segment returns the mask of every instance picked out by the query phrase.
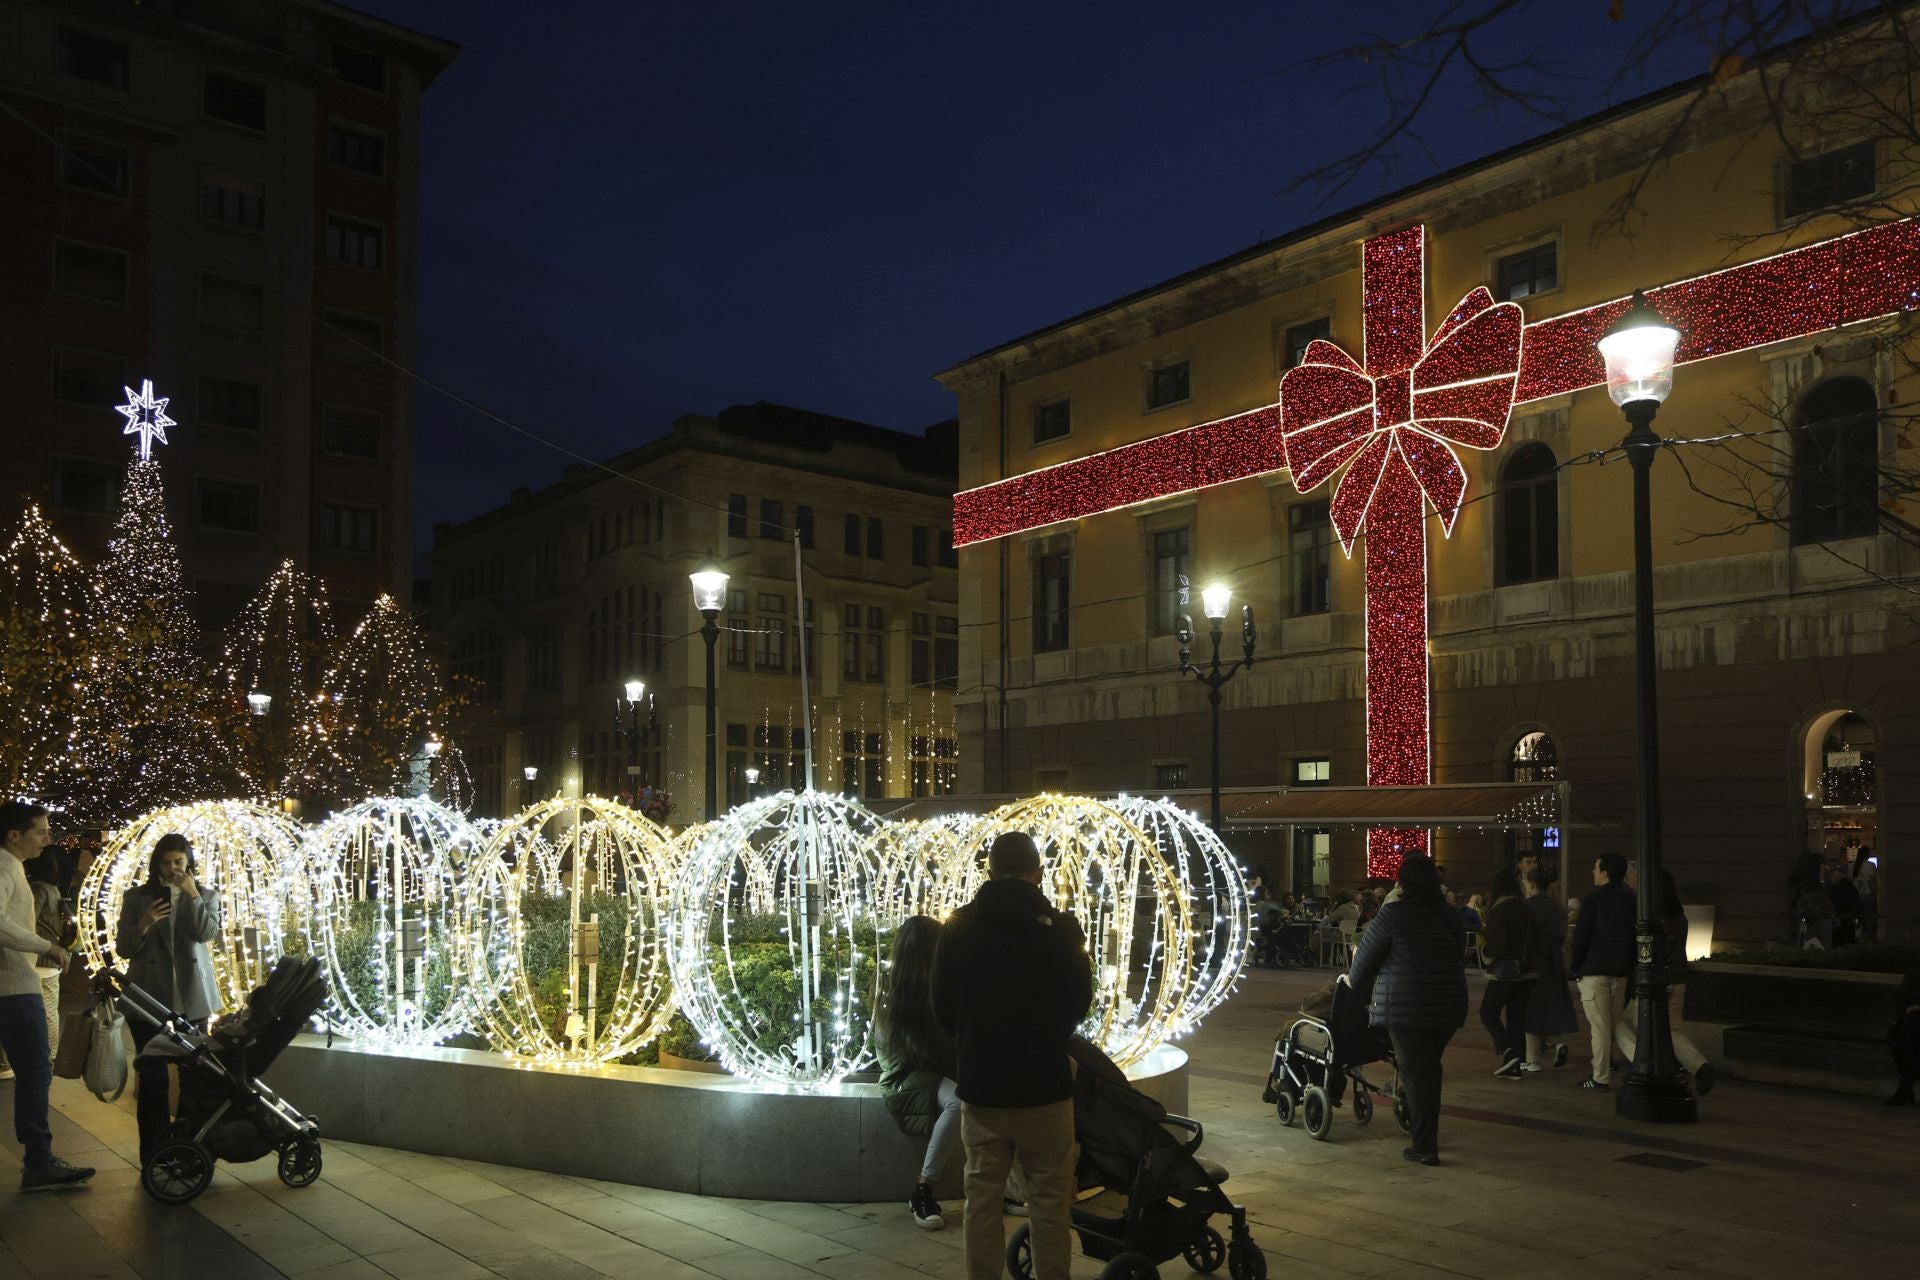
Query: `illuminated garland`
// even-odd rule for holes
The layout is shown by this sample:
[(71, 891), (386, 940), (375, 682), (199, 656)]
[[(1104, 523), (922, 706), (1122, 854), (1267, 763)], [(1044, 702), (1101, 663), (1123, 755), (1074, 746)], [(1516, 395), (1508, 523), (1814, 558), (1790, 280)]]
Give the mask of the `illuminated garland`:
[[(234, 740), (249, 744), (238, 752), (237, 766), (244, 783), (263, 796), (298, 794), (298, 780), (289, 762), (301, 743), (312, 741), (320, 728), (318, 700), (328, 653), (336, 641), (332, 610), (324, 580), (299, 570), (292, 560), (283, 560), (226, 631), (218, 673), (225, 701), (227, 731)], [(271, 700), (264, 715), (255, 714), (247, 700), (254, 693), (265, 693)]]
[(30, 503), (23, 508), (14, 535), (0, 555), (0, 705), (13, 709), (0, 726), (0, 795), (29, 797), (64, 808), (72, 807), (81, 795), (84, 779), (76, 739), (97, 640), (98, 599), (91, 580), (78, 558), (57, 538), (39, 507)]

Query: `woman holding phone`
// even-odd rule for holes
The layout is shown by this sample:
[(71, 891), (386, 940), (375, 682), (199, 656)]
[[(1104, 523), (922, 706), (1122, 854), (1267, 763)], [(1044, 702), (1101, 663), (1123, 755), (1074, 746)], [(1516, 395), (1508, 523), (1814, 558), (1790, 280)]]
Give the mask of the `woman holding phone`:
[[(118, 921), (115, 948), (127, 964), (127, 980), (202, 1030), (219, 1005), (210, 944), (220, 936), (221, 912), (218, 894), (197, 884), (191, 844), (183, 834), (171, 833), (161, 837), (151, 854), (147, 882), (126, 891)], [(165, 1137), (171, 1122), (169, 1073), (164, 1063), (136, 1061), (137, 1110), (142, 1166)], [(122, 1005), (138, 1051), (158, 1032), (159, 1028), (126, 1002)]]

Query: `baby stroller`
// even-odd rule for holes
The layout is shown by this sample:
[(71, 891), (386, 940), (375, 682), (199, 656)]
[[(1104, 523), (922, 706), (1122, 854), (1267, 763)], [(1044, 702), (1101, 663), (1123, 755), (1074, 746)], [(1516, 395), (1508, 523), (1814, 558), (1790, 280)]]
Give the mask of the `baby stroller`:
[[(1223, 1167), (1196, 1154), (1204, 1139), (1202, 1126), (1194, 1120), (1169, 1114), (1162, 1104), (1135, 1089), (1118, 1066), (1092, 1044), (1076, 1038), (1071, 1049), (1078, 1066), (1074, 1103), (1080, 1189), (1100, 1188), (1099, 1195), (1084, 1197), (1072, 1209), (1072, 1226), (1087, 1257), (1106, 1263), (1101, 1280), (1158, 1280), (1157, 1265), (1180, 1256), (1195, 1272), (1212, 1273), (1225, 1264), (1233, 1280), (1265, 1280), (1266, 1259), (1249, 1234), (1245, 1208), (1232, 1203), (1219, 1188), (1229, 1175)], [(1007, 1265), (1017, 1280), (1034, 1280), (1030, 1225), (1021, 1225), (1008, 1243)], [(1230, 1240), (1208, 1223), (1215, 1214), (1228, 1214)]]
[[(1344, 973), (1332, 985), (1330, 1005), (1321, 1013), (1307, 1012), (1279, 1038), (1262, 1100), (1275, 1106), (1281, 1124), (1289, 1126), (1300, 1116), (1311, 1138), (1326, 1140), (1332, 1128), (1332, 1111), (1340, 1106), (1348, 1083), (1353, 1086), (1352, 1111), (1360, 1124), (1371, 1122), (1375, 1093), (1392, 1099), (1396, 1123), (1410, 1134), (1411, 1123), (1386, 1030), (1368, 1026), (1366, 1005), (1354, 992)], [(1384, 1089), (1370, 1083), (1360, 1068), (1375, 1062), (1383, 1062), (1394, 1072)]]
[(166, 1204), (190, 1202), (211, 1184), (216, 1160), (245, 1164), (277, 1151), (279, 1178), (290, 1188), (306, 1187), (318, 1179), (322, 1163), (317, 1123), (279, 1097), (259, 1079), (328, 998), (319, 960), (285, 957), (278, 962), (266, 981), (249, 995), (245, 1009), (222, 1018), (209, 1034), (202, 1034), (144, 990), (113, 975), (108, 978), (135, 1011), (162, 1028), (141, 1051), (141, 1060), (165, 1059), (180, 1068), (179, 1111), (167, 1138), (157, 1146), (141, 1172), (146, 1193)]

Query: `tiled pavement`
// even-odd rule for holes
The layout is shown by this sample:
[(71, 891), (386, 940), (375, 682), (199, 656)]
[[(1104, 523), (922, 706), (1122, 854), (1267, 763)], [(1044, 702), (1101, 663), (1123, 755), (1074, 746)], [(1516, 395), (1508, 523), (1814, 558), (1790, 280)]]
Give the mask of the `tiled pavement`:
[[(1483, 1035), (1463, 1030), (1450, 1053), (1442, 1169), (1411, 1167), (1398, 1158), (1403, 1140), (1384, 1108), (1366, 1129), (1341, 1112), (1329, 1143), (1281, 1127), (1259, 1096), (1275, 1029), (1316, 978), (1257, 972), (1194, 1040), (1193, 1111), (1207, 1126), (1207, 1152), (1233, 1170), (1228, 1189), (1248, 1206), (1275, 1277), (1623, 1277), (1647, 1275), (1875, 1277), (1920, 1274), (1920, 1110), (1889, 1111), (1871, 1101), (1726, 1081), (1705, 1103), (1699, 1125), (1657, 1129), (1615, 1121), (1609, 1098), (1578, 1091), (1584, 1052), (1565, 1070), (1510, 1084), (1492, 1079)], [(11, 1197), (17, 1150), (0, 1153), (0, 1278), (79, 1280), (95, 1277), (202, 1280), (506, 1277), (515, 1280), (603, 1277), (874, 1280), (962, 1275), (959, 1231), (919, 1232), (901, 1206), (722, 1201), (342, 1143), (327, 1143), (323, 1181), (299, 1192), (279, 1185), (270, 1162), (221, 1168), (214, 1187), (190, 1208), (168, 1209), (147, 1202), (129, 1161), (135, 1130), (129, 1103), (109, 1108), (66, 1081), (56, 1087), (58, 1149), (102, 1170), (87, 1191)], [(1098, 1266), (1078, 1259), (1075, 1277), (1097, 1275)], [(10, 1086), (0, 1085), (0, 1116), (7, 1114)], [(1162, 1275), (1188, 1274), (1176, 1261)]]

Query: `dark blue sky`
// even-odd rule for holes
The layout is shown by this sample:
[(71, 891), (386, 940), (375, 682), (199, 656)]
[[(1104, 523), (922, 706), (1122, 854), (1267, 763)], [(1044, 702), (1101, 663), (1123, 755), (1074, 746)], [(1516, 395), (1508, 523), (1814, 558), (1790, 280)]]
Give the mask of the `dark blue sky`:
[[(953, 415), (952, 400), (929, 375), (972, 353), (1431, 173), (1420, 161), (1329, 199), (1295, 182), (1312, 165), (1356, 144), (1384, 111), (1367, 67), (1349, 66), (1313, 79), (1281, 73), (1291, 62), (1356, 40), (1339, 19), (1363, 8), (1374, 30), (1412, 32), (1436, 3), (1101, 4), (607, 4), (475, 5), (466, 0), (358, 0), (380, 16), (460, 43), (465, 50), (423, 100), (419, 369), (467, 397), (589, 456), (604, 457), (657, 435), (679, 414), (764, 398), (910, 430)], [(503, 502), (513, 487), (552, 480), (568, 460), (426, 390), (420, 396), (416, 550), (427, 550), (435, 521), (459, 521)], [(1589, 108), (1704, 69), (1699, 50), (1671, 50), (1641, 77), (1614, 82), (1634, 27), (1607, 22), (1605, 0), (1556, 0), (1520, 17), (1499, 54), (1548, 44)], [(1439, 101), (1458, 121), (1435, 150), (1443, 168), (1549, 128), (1451, 89)]]

